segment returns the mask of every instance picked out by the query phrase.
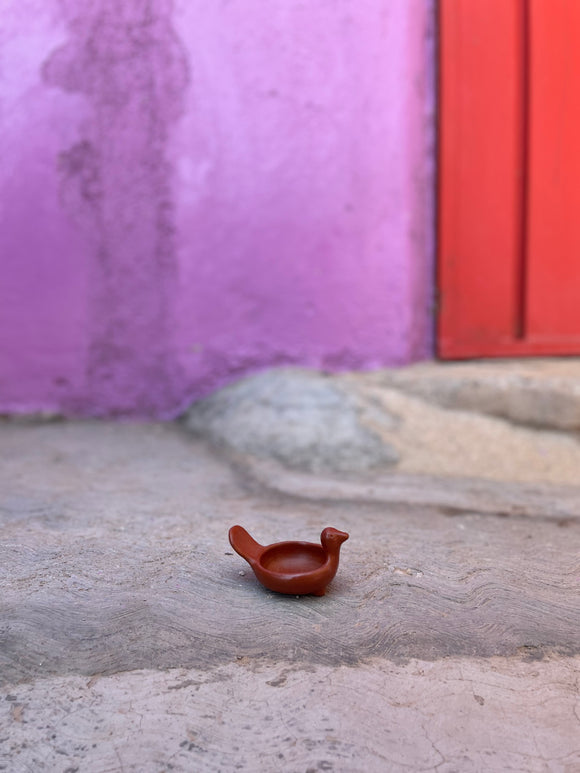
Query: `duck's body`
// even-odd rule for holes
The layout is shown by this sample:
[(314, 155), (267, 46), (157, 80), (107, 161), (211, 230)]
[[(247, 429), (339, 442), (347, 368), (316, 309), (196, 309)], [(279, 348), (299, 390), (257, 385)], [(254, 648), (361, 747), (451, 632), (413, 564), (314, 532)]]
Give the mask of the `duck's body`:
[(229, 532), (229, 540), (234, 550), (249, 563), (260, 583), (269, 589), (281, 593), (296, 595), (312, 594), (321, 596), (325, 594), (326, 587), (335, 575), (338, 568), (340, 546), (348, 537), (348, 533), (329, 527), (324, 529), (321, 535), (321, 545), (305, 542), (282, 542), (264, 546), (258, 544), (242, 526), (233, 526)]

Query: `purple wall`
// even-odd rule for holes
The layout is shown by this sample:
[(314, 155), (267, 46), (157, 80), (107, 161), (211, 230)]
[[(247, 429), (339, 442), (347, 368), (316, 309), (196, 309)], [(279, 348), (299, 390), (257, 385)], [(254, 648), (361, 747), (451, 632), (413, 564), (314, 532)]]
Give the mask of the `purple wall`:
[(289, 362), (333, 369), (374, 367), (426, 357), (431, 353), (433, 112), (431, 0), (211, 0), (10, 0), (3, 4), (0, 31), (0, 134), (4, 156), (0, 171), (0, 411), (52, 411), (90, 415), (172, 416), (194, 398), (247, 371)]

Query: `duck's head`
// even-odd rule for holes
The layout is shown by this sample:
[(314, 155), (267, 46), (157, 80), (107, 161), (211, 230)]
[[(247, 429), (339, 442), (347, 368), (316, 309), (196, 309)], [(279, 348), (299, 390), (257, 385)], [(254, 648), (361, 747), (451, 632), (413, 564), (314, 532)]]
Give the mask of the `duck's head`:
[(343, 531), (338, 530), (332, 527), (327, 527), (322, 531), (321, 538), (322, 546), (330, 553), (339, 551), (341, 544), (349, 538), (349, 534)]

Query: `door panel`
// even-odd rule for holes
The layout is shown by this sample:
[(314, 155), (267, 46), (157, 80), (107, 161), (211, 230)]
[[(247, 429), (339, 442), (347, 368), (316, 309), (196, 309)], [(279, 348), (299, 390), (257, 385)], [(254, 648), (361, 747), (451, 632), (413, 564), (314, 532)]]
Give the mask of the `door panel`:
[(580, 336), (580, 0), (531, 0), (530, 36), (529, 193), (528, 208), (527, 333), (531, 338)]
[(440, 0), (439, 273), (439, 354), (445, 358), (538, 354), (580, 353), (580, 216), (580, 126), (580, 0)]

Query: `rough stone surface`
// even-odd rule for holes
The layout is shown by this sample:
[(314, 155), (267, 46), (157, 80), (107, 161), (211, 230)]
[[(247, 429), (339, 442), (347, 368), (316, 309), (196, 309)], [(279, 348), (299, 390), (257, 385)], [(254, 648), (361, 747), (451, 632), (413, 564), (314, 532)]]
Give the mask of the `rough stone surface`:
[[(479, 494), (496, 498), (479, 512), (426, 504), (433, 479), (423, 478), (421, 504), (364, 499), (352, 488), (350, 499), (333, 489), (276, 493), (277, 472), (258, 480), (246, 472), (254, 462), (237, 455), (233, 468), (177, 426), (5, 422), (0, 425), (0, 679), (0, 763), (6, 770), (105, 771), (346, 771), (559, 771), (576, 773), (580, 765), (580, 518), (556, 519), (510, 511), (513, 493), (489, 480)], [(263, 543), (287, 538), (316, 539), (324, 525), (334, 525), (350, 532), (337, 576), (324, 597), (285, 597), (265, 591), (227, 541), (228, 526), (241, 522)], [(562, 493), (568, 503), (570, 490), (551, 486), (555, 508)], [(294, 473), (315, 482), (318, 476)]]
[[(227, 448), (264, 460), (277, 461), (282, 468), (320, 473), (369, 473), (382, 476), (394, 469), (401, 475), (486, 480), (525, 484), (533, 488), (543, 484), (576, 486), (580, 480), (580, 445), (577, 434), (552, 428), (540, 432), (532, 412), (531, 427), (484, 413), (493, 406), (487, 401), (481, 409), (475, 398), (485, 389), (506, 396), (505, 404), (516, 405), (521, 383), (526, 383), (514, 366), (495, 389), (494, 375), (501, 364), (472, 369), (482, 375), (473, 388), (475, 397), (468, 402), (467, 397), (455, 408), (451, 399), (445, 408), (437, 390), (434, 397), (426, 385), (453, 379), (454, 366), (436, 365), (389, 371), (331, 376), (299, 369), (280, 369), (248, 378), (193, 405), (186, 415), (185, 426)], [(571, 421), (575, 370), (571, 363), (567, 390), (549, 392), (552, 423), (558, 427)], [(540, 401), (547, 368), (521, 365), (531, 383), (528, 392)], [(517, 397), (509, 396), (512, 383)], [(455, 489), (448, 489), (451, 500)], [(470, 394), (465, 380), (465, 395)]]
[(407, 394), (404, 390), (372, 385), (372, 379), (365, 376), (348, 376), (343, 379), (362, 402), (367, 401), (374, 403), (376, 417), (383, 412), (397, 418), (392, 427), (373, 422), (369, 425), (388, 443), (396, 449), (400, 458), (397, 468), (400, 473), (442, 476), (458, 476), (528, 484), (551, 483), (562, 485), (577, 485), (580, 479), (580, 444), (575, 434), (552, 431), (538, 431), (534, 428), (513, 424), (502, 419), (467, 410), (451, 410)]
[[(397, 453), (376, 432), (363, 424), (360, 419), (356, 396), (345, 391), (335, 382), (321, 374), (297, 369), (279, 369), (246, 378), (193, 405), (185, 417), (185, 426), (196, 433), (209, 437), (213, 442), (260, 458), (275, 459), (289, 468), (314, 472), (355, 472), (389, 465), (397, 461)], [(394, 420), (384, 411), (377, 416), (383, 425), (391, 426)]]
[(521, 773), (576, 773), (580, 768), (580, 705), (578, 696), (580, 659), (537, 662), (452, 658), (435, 662), (412, 661), (404, 667), (379, 661), (358, 668), (317, 666), (306, 670), (278, 664), (259, 665), (243, 660), (210, 670), (175, 669), (166, 672), (140, 671), (90, 678), (71, 675), (8, 687), (11, 701), (0, 701), (0, 724), (10, 736), (0, 747), (0, 759), (9, 771), (64, 771), (158, 773), (165, 771), (289, 773), (402, 773), (410, 771)]

